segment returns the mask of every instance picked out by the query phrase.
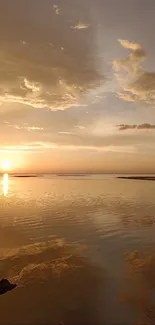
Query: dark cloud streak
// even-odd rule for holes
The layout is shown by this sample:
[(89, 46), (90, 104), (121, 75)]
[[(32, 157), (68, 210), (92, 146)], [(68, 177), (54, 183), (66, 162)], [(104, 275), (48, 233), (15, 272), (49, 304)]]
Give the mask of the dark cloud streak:
[(145, 123), (137, 125), (135, 124), (131, 125), (127, 124), (121, 124), (117, 126), (120, 131), (129, 130), (153, 130), (155, 129), (155, 125), (152, 125), (148, 123)]

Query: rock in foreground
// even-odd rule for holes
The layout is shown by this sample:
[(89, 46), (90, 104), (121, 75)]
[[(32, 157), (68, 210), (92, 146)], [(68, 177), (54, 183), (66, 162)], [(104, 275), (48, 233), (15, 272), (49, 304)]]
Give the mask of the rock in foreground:
[(7, 292), (12, 290), (13, 289), (18, 285), (14, 284), (11, 284), (7, 279), (3, 279), (1, 280), (0, 281), (0, 295), (7, 293)]

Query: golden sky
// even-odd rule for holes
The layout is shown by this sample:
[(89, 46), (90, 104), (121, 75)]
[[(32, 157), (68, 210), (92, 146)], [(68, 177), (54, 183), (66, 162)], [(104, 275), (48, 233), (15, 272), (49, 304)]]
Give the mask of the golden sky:
[(34, 172), (129, 172), (151, 173), (155, 172), (155, 69), (154, 63), (155, 51), (154, 35), (155, 25), (154, 15), (155, 7), (154, 0), (143, 1), (139, 0), (117, 0), (117, 7), (113, 0), (60, 0), (56, 1), (50, 0), (39, 1), (35, 0), (1, 0), (0, 5), (0, 162), (7, 160), (11, 161), (11, 167), (13, 171)]

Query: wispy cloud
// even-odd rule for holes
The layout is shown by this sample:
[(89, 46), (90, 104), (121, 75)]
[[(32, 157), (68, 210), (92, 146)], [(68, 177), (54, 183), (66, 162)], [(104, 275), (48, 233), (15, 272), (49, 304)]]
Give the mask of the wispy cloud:
[(54, 9), (56, 14), (59, 15), (60, 13), (60, 9), (58, 5), (56, 4), (54, 4), (53, 6), (53, 10)]
[(33, 94), (37, 93), (37, 95), (40, 90), (40, 85), (37, 83), (29, 81), (28, 79), (24, 78), (23, 83), (23, 85), (21, 82), (21, 89), (28, 90), (30, 90), (32, 93)]
[(81, 125), (75, 125), (77, 126), (73, 126), (78, 129), (83, 130), (85, 129), (85, 126)]
[(37, 108), (49, 108), (52, 110), (64, 110), (72, 106), (80, 106), (80, 92), (85, 91), (84, 87), (80, 86), (80, 88), (73, 85), (68, 85), (65, 80), (59, 80), (58, 84), (51, 89), (51, 91), (46, 91), (42, 83), (34, 83), (29, 80), (21, 78), (16, 84), (16, 88), (11, 88), (6, 92), (0, 94), (0, 104), (5, 103), (18, 103), (31, 106)]
[(60, 133), (58, 134), (69, 135), (74, 135), (75, 133), (67, 131), (61, 131), (57, 133)]
[(4, 124), (5, 124), (9, 127), (14, 128), (18, 130), (34, 131), (43, 131), (44, 129), (43, 127), (37, 126), (31, 126), (27, 123), (24, 123), (23, 125), (13, 124), (9, 123), (11, 122), (5, 121), (4, 120)]
[(53, 149), (57, 147), (56, 145), (52, 143), (38, 142), (27, 142), (29, 143), (24, 142), (17, 145), (18, 144), (10, 145), (1, 145), (0, 148), (0, 152), (32, 152), (43, 151), (49, 149)]
[(23, 45), (27, 45), (27, 42), (23, 40), (22, 40), (19, 42)]
[(70, 28), (80, 30), (84, 29), (88, 29), (90, 26), (90, 24), (87, 24), (85, 23), (80, 22)]
[[(93, 89), (98, 87), (104, 78), (96, 68), (96, 57), (93, 50), (92, 52), (86, 40), (87, 35), (85, 33), (81, 38), (68, 26), (70, 17), (70, 10), (67, 6), (63, 20), (52, 18), (51, 11), (54, 10), (57, 15), (61, 12), (57, 2), (53, 5), (52, 1), (40, 2), (39, 9), (40, 10), (36, 11), (33, 3), (29, 1), (21, 3), (20, 21), (18, 17), (16, 6), (5, 4), (1, 6), (0, 15), (0, 24), (1, 30), (6, 31), (3, 36), (3, 41), (1, 42), (0, 61), (0, 104), (7, 103), (17, 103), (31, 106), (37, 108), (47, 108), (53, 110), (65, 110), (73, 106), (79, 106), (85, 103), (85, 97)], [(72, 28), (79, 29), (89, 28), (88, 24), (79, 23)], [(76, 21), (79, 14), (72, 4), (73, 13)], [(8, 24), (6, 30), (6, 21), (2, 18), (6, 16), (6, 11), (8, 16)], [(41, 14), (42, 10), (47, 15), (45, 20)], [(93, 33), (91, 43), (95, 42)], [(35, 20), (32, 13), (35, 12)], [(7, 32), (10, 29), (12, 33)], [(27, 15), (24, 14), (26, 9)]]
[(43, 131), (44, 129), (45, 128), (33, 126), (26, 126), (16, 125), (11, 126), (19, 130), (35, 131)]
[(126, 101), (130, 101), (134, 102), (137, 101), (144, 102), (150, 104), (155, 102), (155, 72), (143, 71), (142, 63), (146, 57), (145, 51), (143, 49), (140, 44), (136, 43), (132, 43), (126, 40), (119, 40), (120, 44), (125, 48), (130, 50), (131, 52), (126, 59), (116, 60), (113, 63), (113, 67), (120, 85), (120, 91), (118, 94), (120, 98)]
[(61, 144), (49, 142), (37, 142), (33, 143), (22, 143), (18, 145), (6, 145), (0, 146), (0, 152), (40, 152), (51, 149), (60, 149), (66, 151), (85, 151), (104, 152), (117, 152), (134, 153), (135, 151), (135, 147), (131, 145), (108, 145), (103, 146), (83, 145)]
[(152, 125), (148, 123), (145, 123), (137, 125), (135, 124), (131, 125), (127, 124), (121, 124), (117, 126), (120, 131), (129, 130), (153, 130), (155, 129), (155, 125)]

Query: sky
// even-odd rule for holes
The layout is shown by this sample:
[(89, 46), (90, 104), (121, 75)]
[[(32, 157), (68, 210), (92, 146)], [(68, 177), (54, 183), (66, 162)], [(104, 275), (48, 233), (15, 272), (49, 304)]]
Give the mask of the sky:
[(154, 17), (155, 5), (154, 0), (92, 0), (0, 0), (0, 164), (9, 159), (13, 171), (36, 172), (73, 172), (136, 173), (155, 173), (155, 168), (155, 44), (154, 39), (155, 21)]

